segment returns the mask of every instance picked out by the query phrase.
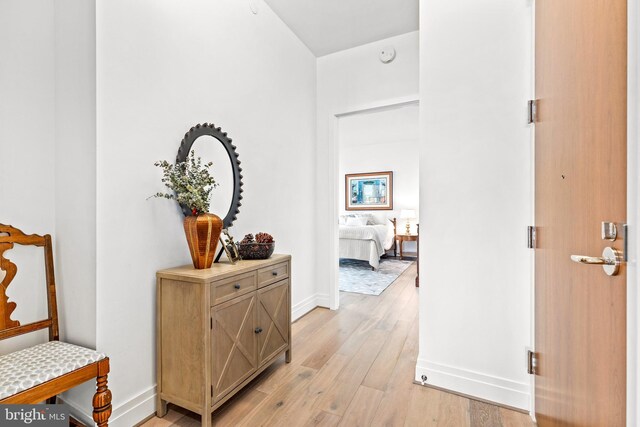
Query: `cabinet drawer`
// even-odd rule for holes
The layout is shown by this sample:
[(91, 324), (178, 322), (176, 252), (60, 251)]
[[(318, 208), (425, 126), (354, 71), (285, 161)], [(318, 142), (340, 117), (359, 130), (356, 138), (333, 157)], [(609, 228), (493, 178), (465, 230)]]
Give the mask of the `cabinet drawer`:
[(250, 272), (211, 283), (211, 304), (216, 305), (234, 298), (256, 290), (256, 272)]
[(289, 277), (289, 270), (288, 263), (284, 262), (268, 267), (263, 268), (258, 270), (258, 286), (259, 288), (283, 279)]

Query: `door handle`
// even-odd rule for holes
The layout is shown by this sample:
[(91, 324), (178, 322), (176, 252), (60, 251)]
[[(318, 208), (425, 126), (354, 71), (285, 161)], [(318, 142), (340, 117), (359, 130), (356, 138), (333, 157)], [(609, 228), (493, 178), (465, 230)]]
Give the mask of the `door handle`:
[(610, 247), (606, 247), (603, 252), (601, 257), (595, 257), (580, 255), (571, 255), (571, 260), (578, 263), (592, 265), (602, 265), (605, 273), (610, 276), (618, 275), (620, 265), (622, 261), (622, 253), (616, 249)]
[(617, 261), (615, 259), (602, 257), (593, 257), (581, 255), (571, 255), (572, 261), (584, 264), (597, 265), (615, 265)]

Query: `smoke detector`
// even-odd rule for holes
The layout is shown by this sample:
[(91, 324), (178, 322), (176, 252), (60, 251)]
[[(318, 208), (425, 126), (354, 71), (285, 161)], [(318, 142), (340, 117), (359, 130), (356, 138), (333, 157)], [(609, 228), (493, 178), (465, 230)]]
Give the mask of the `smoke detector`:
[(395, 59), (396, 55), (396, 52), (393, 46), (387, 46), (383, 48), (382, 49), (379, 54), (379, 58), (381, 62), (386, 64), (391, 62)]

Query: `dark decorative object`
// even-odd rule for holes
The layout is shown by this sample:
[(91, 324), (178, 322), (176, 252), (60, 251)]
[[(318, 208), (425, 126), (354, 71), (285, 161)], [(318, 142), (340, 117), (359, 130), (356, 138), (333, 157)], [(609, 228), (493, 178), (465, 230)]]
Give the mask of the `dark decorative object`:
[(240, 258), (239, 252), (235, 242), (234, 242), (233, 238), (230, 234), (227, 229), (223, 229), (220, 239), (223, 249), (227, 256), (227, 257), (232, 264), (235, 264)]
[(248, 234), (244, 236), (244, 237), (240, 243), (240, 244), (244, 244), (251, 243), (255, 242), (255, 238), (254, 238), (253, 234)]
[[(215, 127), (214, 124), (205, 123), (203, 124), (198, 124), (190, 129), (185, 135), (181, 142), (176, 159), (176, 163), (186, 161), (193, 145), (197, 138), (201, 136), (208, 135), (213, 137), (220, 141), (228, 154), (233, 172), (233, 182), (234, 184), (233, 197), (229, 210), (223, 220), (223, 229), (229, 229), (237, 218), (242, 199), (243, 185), (242, 178), (239, 155), (236, 151), (236, 146), (232, 144), (232, 139), (228, 137), (226, 132), (222, 132), (220, 127)], [(185, 216), (191, 215), (190, 209), (186, 206), (181, 206)]]
[(273, 243), (274, 241), (273, 237), (270, 234), (261, 232), (257, 234), (256, 233), (255, 240), (257, 243)]
[(267, 259), (273, 254), (275, 247), (275, 243), (250, 243), (248, 244), (238, 244), (238, 250), (241, 258), (245, 260)]
[(242, 259), (250, 260), (253, 259), (267, 259), (273, 254), (275, 247), (275, 243), (272, 236), (267, 233), (257, 233), (255, 239), (252, 234), (247, 234), (239, 244), (237, 245), (239, 253)]

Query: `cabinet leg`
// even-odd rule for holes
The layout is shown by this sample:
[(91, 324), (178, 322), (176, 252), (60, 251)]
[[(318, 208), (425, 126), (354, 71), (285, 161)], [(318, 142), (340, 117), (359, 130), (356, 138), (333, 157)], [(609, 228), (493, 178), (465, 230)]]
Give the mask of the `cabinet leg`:
[(201, 426), (204, 427), (211, 427), (212, 425), (212, 415), (209, 411), (209, 413), (202, 415), (201, 420)]
[(163, 400), (159, 397), (157, 397), (156, 414), (159, 418), (160, 418), (164, 417), (167, 413), (167, 402)]
[(286, 363), (290, 363), (292, 359), (291, 348), (290, 348), (286, 351), (285, 356), (285, 361)]

